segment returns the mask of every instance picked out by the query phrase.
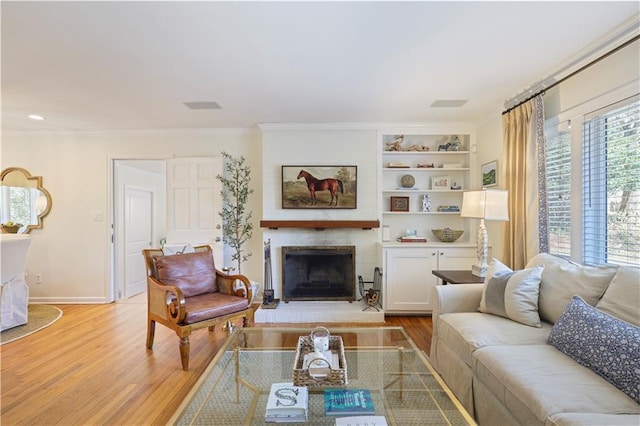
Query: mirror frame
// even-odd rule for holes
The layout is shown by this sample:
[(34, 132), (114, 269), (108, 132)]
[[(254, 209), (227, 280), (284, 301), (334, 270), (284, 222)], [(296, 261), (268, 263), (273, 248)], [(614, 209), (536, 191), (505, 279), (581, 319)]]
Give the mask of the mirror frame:
[(25, 175), (26, 179), (29, 181), (35, 181), (36, 187), (47, 200), (47, 205), (43, 211), (37, 216), (38, 220), (38, 224), (28, 224), (22, 234), (28, 234), (33, 229), (43, 229), (43, 218), (49, 214), (52, 206), (52, 199), (50, 194), (42, 185), (42, 176), (32, 176), (26, 169), (18, 167), (9, 167), (0, 171), (0, 185), (4, 180), (7, 174), (14, 172), (19, 172)]

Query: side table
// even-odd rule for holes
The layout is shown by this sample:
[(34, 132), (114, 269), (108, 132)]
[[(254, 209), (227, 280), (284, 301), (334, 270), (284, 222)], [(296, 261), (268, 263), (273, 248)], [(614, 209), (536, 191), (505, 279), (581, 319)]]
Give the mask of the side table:
[(484, 283), (484, 278), (473, 275), (470, 270), (432, 270), (432, 274), (442, 280), (443, 285), (452, 284), (480, 283)]

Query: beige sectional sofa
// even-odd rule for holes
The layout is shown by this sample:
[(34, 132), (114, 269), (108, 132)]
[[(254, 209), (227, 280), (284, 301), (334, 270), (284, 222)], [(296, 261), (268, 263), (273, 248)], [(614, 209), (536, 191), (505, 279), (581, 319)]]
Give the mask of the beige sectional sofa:
[[(498, 262), (492, 262), (485, 284), (467, 284), (438, 286), (435, 291), (436, 301), (433, 316), (433, 335), (430, 358), (434, 366), (465, 407), (481, 425), (640, 425), (640, 332), (640, 269), (628, 267), (585, 267), (555, 256), (540, 254), (529, 262), (519, 279), (520, 287), (512, 285), (517, 276)], [(498, 314), (486, 312), (497, 298), (486, 289), (501, 281), (505, 302), (499, 300)], [(610, 343), (621, 354), (612, 357), (603, 351)], [(527, 318), (519, 318), (524, 310)], [(508, 301), (508, 292), (515, 300)]]

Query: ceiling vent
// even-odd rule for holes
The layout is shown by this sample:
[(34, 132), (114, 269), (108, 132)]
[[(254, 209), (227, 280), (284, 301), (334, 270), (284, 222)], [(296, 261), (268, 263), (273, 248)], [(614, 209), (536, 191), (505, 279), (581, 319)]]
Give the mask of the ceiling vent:
[(458, 108), (463, 106), (469, 101), (464, 99), (462, 100), (436, 100), (429, 106), (432, 108)]
[(198, 110), (206, 110), (221, 109), (221, 107), (217, 102), (209, 101), (196, 101), (194, 102), (186, 102), (183, 104), (189, 108), (189, 109)]

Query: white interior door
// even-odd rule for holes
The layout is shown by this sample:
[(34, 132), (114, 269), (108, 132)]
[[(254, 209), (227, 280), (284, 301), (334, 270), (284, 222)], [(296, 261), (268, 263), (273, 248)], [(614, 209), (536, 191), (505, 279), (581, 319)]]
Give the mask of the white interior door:
[(221, 157), (179, 158), (167, 160), (167, 245), (201, 245), (206, 244), (213, 247), (216, 267), (221, 268), (224, 263), (222, 235), (222, 222), (219, 213), (222, 204), (221, 191), (221, 182), (215, 177), (223, 172)]
[(125, 185), (125, 218), (124, 222), (125, 232), (125, 255), (124, 262), (125, 284), (125, 292), (124, 297), (129, 298), (146, 290), (146, 273), (141, 252), (144, 249), (150, 248), (152, 244), (153, 232), (152, 214), (153, 210), (153, 192), (149, 190), (133, 188)]

